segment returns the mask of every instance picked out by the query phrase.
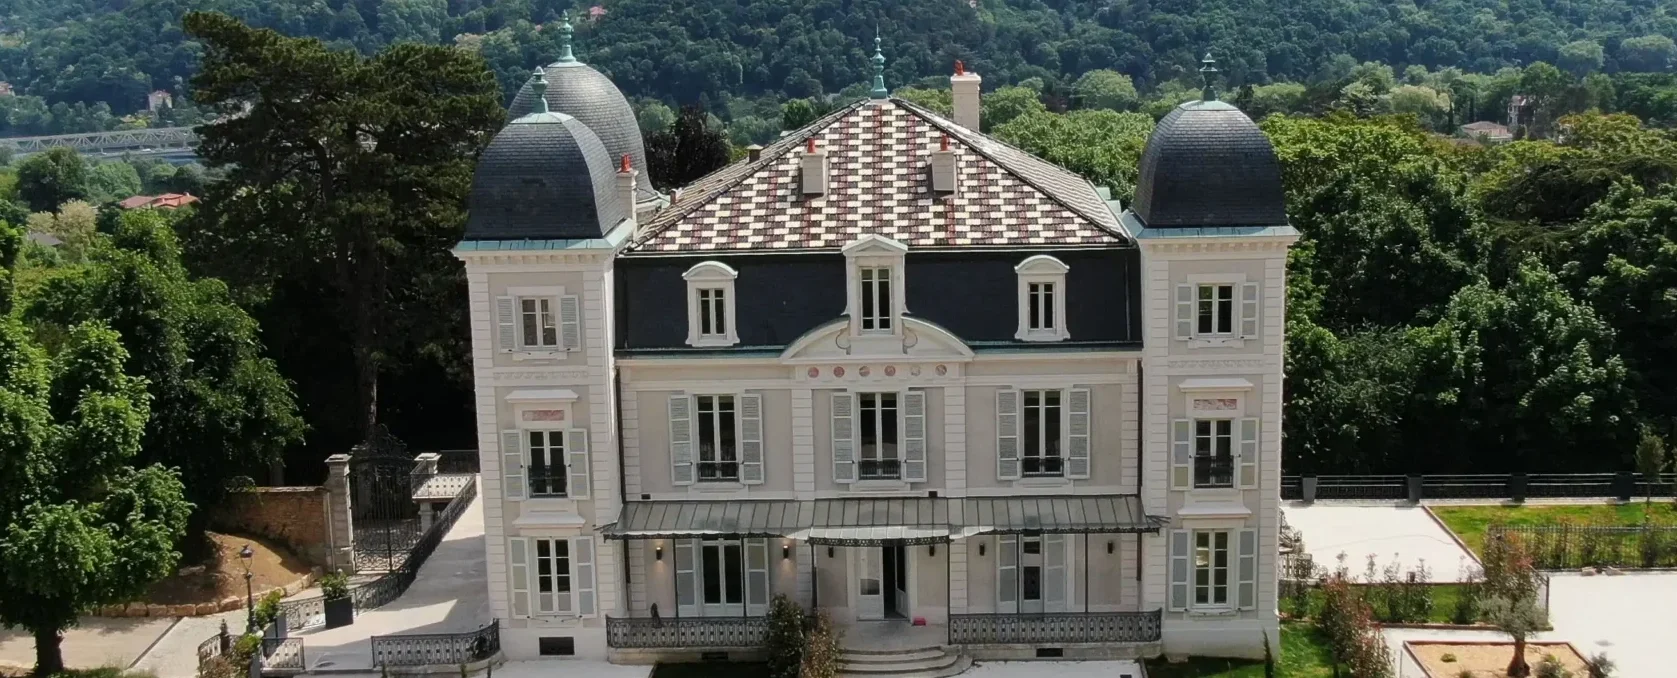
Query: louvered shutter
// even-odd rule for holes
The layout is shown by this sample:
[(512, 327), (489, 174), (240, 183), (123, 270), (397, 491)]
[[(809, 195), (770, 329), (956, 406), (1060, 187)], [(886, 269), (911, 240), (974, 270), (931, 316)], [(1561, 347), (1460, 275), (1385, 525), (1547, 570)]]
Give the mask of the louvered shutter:
[(1258, 485), (1259, 453), (1259, 418), (1244, 418), (1239, 421), (1239, 440), (1237, 466), (1238, 473), (1237, 486), (1241, 489), (1256, 489)]
[(691, 485), (694, 481), (692, 413), (691, 400), (685, 394), (670, 396), (668, 400), (668, 410), (670, 438), (672, 485)]
[(1256, 605), (1256, 570), (1257, 534), (1255, 529), (1241, 529), (1238, 533), (1237, 568), (1237, 603), (1239, 609), (1254, 609)]
[(582, 348), (580, 329), (580, 306), (578, 297), (573, 295), (561, 296), (559, 300), (560, 332), (561, 349), (568, 351), (576, 351)]
[(527, 494), (524, 453), (524, 441), (521, 432), (517, 430), (506, 430), (501, 432), (501, 446), (504, 499), (513, 501), (525, 499)]
[(1018, 610), (1018, 535), (999, 535), (997, 546), (997, 572), (998, 612), (1006, 614), (1016, 614)]
[(746, 573), (745, 589), (748, 616), (755, 616), (764, 614), (767, 608), (770, 582), (768, 574), (768, 544), (766, 539), (748, 539), (744, 542)]
[(587, 429), (571, 429), (566, 432), (566, 443), (568, 474), (568, 489), (569, 497), (575, 499), (587, 499), (590, 495), (591, 473), (589, 449), (589, 437)]
[(1187, 419), (1176, 419), (1171, 422), (1171, 443), (1170, 488), (1174, 490), (1184, 490), (1191, 488), (1193, 455), (1192, 448), (1192, 421)]
[(832, 448), (834, 479), (836, 483), (853, 483), (856, 479), (855, 444), (855, 395), (847, 393), (834, 393), (831, 401), (832, 417)]
[(1069, 402), (1068, 413), (1069, 420), (1067, 444), (1066, 477), (1073, 479), (1088, 479), (1091, 474), (1090, 436), (1091, 424), (1091, 414), (1090, 391), (1086, 389), (1070, 389), (1068, 397)]
[(1021, 475), (1020, 458), (1019, 417), (1020, 391), (1003, 389), (997, 392), (997, 476), (999, 480), (1017, 480)]
[(1180, 340), (1187, 340), (1193, 338), (1194, 320), (1194, 285), (1182, 284), (1176, 286), (1175, 321), (1175, 339)]
[(516, 298), (508, 296), (496, 297), (497, 348), (501, 352), (512, 352), (518, 348), (517, 316)]
[(1043, 587), (1045, 610), (1050, 613), (1066, 611), (1066, 592), (1068, 579), (1065, 535), (1060, 534), (1047, 534), (1042, 536), (1044, 560)]
[(741, 464), (740, 477), (743, 484), (760, 484), (764, 482), (764, 450), (761, 405), (761, 395), (746, 394), (740, 397), (740, 454)]
[(904, 480), (911, 482), (926, 482), (927, 466), (926, 420), (925, 413), (925, 393), (921, 391), (910, 391), (903, 394), (904, 468)]
[(1258, 338), (1259, 285), (1255, 283), (1244, 283), (1241, 287), (1240, 333), (1242, 338)]
[(508, 540), (509, 566), (512, 616), (526, 618), (531, 616), (530, 611), (530, 539), (515, 537)]
[(572, 558), (573, 562), (573, 586), (576, 604), (575, 613), (582, 617), (593, 617), (597, 615), (595, 566), (594, 559), (594, 542), (591, 536), (573, 538)]
[(675, 540), (674, 546), (676, 597), (679, 614), (683, 616), (697, 616), (698, 582), (695, 569), (697, 540)]
[(1169, 534), (1169, 554), (1170, 560), (1168, 609), (1172, 611), (1185, 611), (1188, 606), (1190, 590), (1191, 568), (1190, 554), (1191, 550), (1190, 533), (1186, 530), (1172, 530)]

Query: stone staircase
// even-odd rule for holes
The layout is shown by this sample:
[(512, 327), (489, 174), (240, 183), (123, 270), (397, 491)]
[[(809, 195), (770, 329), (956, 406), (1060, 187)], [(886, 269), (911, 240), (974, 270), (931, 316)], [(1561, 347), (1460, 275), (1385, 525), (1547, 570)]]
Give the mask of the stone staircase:
[(965, 672), (972, 664), (970, 658), (958, 653), (953, 653), (938, 645), (919, 648), (886, 650), (843, 649), (839, 659), (838, 675), (842, 678), (946, 678)]

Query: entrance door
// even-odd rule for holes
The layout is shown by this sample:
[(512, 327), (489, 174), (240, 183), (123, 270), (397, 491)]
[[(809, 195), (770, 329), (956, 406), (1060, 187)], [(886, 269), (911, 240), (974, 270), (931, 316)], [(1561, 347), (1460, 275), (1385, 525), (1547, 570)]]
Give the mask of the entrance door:
[(1021, 539), (1020, 575), (1021, 607), (1020, 611), (1024, 613), (1041, 613), (1045, 611), (1043, 591), (1044, 585), (1044, 560), (1042, 539), (1037, 537), (1025, 537)]
[(871, 547), (856, 547), (850, 549), (854, 556), (854, 562), (858, 588), (858, 601), (857, 616), (858, 620), (884, 620), (885, 611), (883, 578), (884, 574), (882, 549)]
[(909, 608), (907, 562), (907, 549), (902, 545), (882, 547), (884, 583), (884, 605), (885, 615), (889, 617), (908, 618)]
[(741, 543), (737, 541), (705, 540), (701, 542), (701, 567), (703, 614), (707, 616), (743, 616), (746, 610), (743, 597), (743, 557)]

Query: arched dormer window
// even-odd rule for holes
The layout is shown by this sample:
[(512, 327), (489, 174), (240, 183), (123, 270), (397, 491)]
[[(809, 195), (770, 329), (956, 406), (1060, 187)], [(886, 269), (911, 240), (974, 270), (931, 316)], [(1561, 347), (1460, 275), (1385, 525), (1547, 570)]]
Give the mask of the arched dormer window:
[(717, 347), (732, 346), (739, 342), (735, 312), (735, 280), (738, 274), (736, 270), (720, 262), (708, 261), (694, 265), (682, 277), (687, 281), (688, 335), (687, 344), (696, 347)]
[(1015, 338), (1024, 341), (1061, 341), (1069, 338), (1065, 308), (1066, 290), (1066, 277), (1069, 267), (1055, 257), (1044, 254), (1027, 258), (1015, 268), (1018, 279), (1018, 328)]

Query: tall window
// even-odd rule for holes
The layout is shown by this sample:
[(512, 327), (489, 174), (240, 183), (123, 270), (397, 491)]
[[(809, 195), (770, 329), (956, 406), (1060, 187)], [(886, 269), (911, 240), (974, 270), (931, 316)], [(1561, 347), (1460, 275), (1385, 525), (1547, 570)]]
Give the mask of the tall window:
[(531, 497), (562, 497), (567, 495), (566, 454), (563, 431), (548, 431), (536, 430), (527, 432), (529, 454), (528, 483)]
[(559, 337), (556, 318), (553, 306), (554, 300), (547, 297), (524, 297), (518, 299), (520, 311), (521, 334), (522, 346), (526, 348), (555, 348), (559, 346)]
[(1056, 284), (1051, 282), (1030, 282), (1028, 286), (1028, 330), (1034, 332), (1046, 332), (1058, 329), (1055, 304)]
[(859, 393), (858, 398), (860, 413), (860, 447), (859, 478), (864, 479), (896, 479), (901, 477), (900, 470), (898, 412), (898, 393)]
[(726, 291), (721, 288), (702, 288), (698, 290), (699, 318), (700, 325), (699, 334), (702, 339), (725, 339), (728, 335), (726, 303)]
[(701, 542), (702, 554), (702, 600), (705, 605), (739, 605), (743, 600), (744, 578), (744, 568), (741, 542), (716, 539), (706, 539)]
[(1024, 438), (1024, 453), (1022, 461), (1022, 470), (1024, 476), (1062, 476), (1061, 428), (1062, 424), (1061, 411), (1062, 396), (1060, 390), (1024, 390), (1023, 394)]
[(536, 562), (535, 608), (537, 613), (554, 614), (573, 611), (571, 596), (572, 583), (569, 541), (565, 539), (534, 539)]
[(1202, 419), (1194, 421), (1194, 487), (1199, 488), (1220, 488), (1233, 487), (1233, 419)]
[(1195, 571), (1193, 606), (1222, 607), (1229, 606), (1229, 531), (1195, 531), (1194, 535), (1195, 543), (1194, 563)]
[(736, 440), (736, 408), (735, 397), (731, 395), (696, 395), (696, 413), (698, 418), (699, 440), (698, 480), (703, 481), (737, 481), (739, 477), (739, 465)]
[(1197, 299), (1197, 335), (1232, 335), (1234, 331), (1234, 284), (1204, 284), (1198, 286)]
[(861, 316), (861, 330), (871, 332), (890, 332), (892, 328), (891, 267), (863, 267), (859, 269)]

